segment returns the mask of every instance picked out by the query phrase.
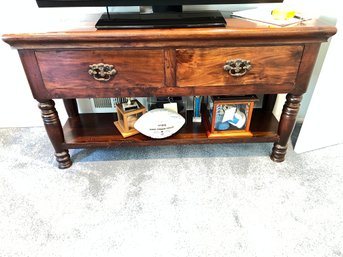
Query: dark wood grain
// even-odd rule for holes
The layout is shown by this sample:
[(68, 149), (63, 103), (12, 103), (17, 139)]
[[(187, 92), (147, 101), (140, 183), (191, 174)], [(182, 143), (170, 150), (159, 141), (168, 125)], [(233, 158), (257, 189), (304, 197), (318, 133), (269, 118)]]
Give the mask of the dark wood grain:
[(169, 49), (165, 49), (164, 53), (165, 59), (165, 85), (171, 87), (175, 86), (176, 84), (176, 69), (175, 71), (176, 65), (176, 60), (175, 49), (171, 48), (167, 48)]
[(280, 137), (279, 141), (275, 142), (274, 145), (271, 156), (271, 159), (276, 162), (280, 162), (284, 161), (287, 149), (288, 143), (289, 138), (294, 128), (297, 115), (299, 110), (302, 97), (301, 95), (296, 95), (288, 94), (286, 98), (287, 99), (283, 109), (278, 130), (278, 133)]
[(64, 99), (63, 101), (65, 106), (66, 112), (67, 110), (68, 117), (72, 118), (73, 117), (77, 117), (79, 115), (77, 102), (76, 99)]
[[(181, 87), (198, 86), (252, 85), (257, 84), (261, 87), (267, 87), (281, 85), (288, 83), (294, 83), (301, 59), (303, 46), (270, 46), (266, 47), (243, 47), (221, 48), (206, 48), (176, 49), (177, 71), (177, 86)], [(226, 71), (223, 68), (227, 60), (238, 60), (249, 60), (252, 66), (251, 70), (241, 77), (233, 77)]]
[[(240, 19), (229, 18), (227, 28), (202, 28), (127, 30), (114, 30), (98, 31), (93, 28), (80, 31), (16, 34), (3, 35), (2, 39), (19, 50), (20, 57), (34, 98), (39, 101), (43, 119), (48, 135), (55, 150), (55, 155), (60, 168), (67, 168), (72, 164), (67, 149), (74, 148), (184, 144), (275, 142), (271, 159), (278, 162), (284, 161), (287, 148), (287, 143), (294, 126), (302, 95), (306, 91), (321, 43), (326, 41), (336, 33), (336, 28), (315, 20), (284, 28), (274, 27)], [(75, 98), (128, 97), (148, 96), (241, 95), (248, 94), (264, 94), (265, 98), (262, 110), (254, 110), (251, 123), (252, 137), (232, 138), (207, 138), (205, 129), (200, 123), (192, 123), (189, 112), (187, 125), (174, 135), (162, 140), (153, 140), (140, 134), (124, 139), (112, 123), (116, 118), (114, 114), (78, 114)], [(98, 82), (88, 74), (89, 64), (105, 63), (113, 65), (118, 72), (109, 82)], [(236, 78), (230, 77), (223, 68), (226, 61), (232, 59), (248, 59), (253, 67), (246, 75)], [(278, 93), (288, 93), (279, 124), (272, 114), (275, 98)], [(56, 98), (63, 98), (69, 118), (63, 130), (53, 101)]]
[(307, 44), (305, 45), (302, 59), (298, 74), (296, 81), (296, 86), (292, 92), (292, 93), (296, 95), (300, 95), (306, 92), (316, 61), (320, 47), (320, 44), (316, 43), (317, 44)]
[(118, 88), (117, 87), (111, 88), (96, 88), (87, 90), (83, 89), (76, 89), (64, 88), (52, 89), (48, 91), (48, 94), (54, 98), (95, 98), (118, 97), (123, 97), (134, 96), (138, 97), (155, 96), (178, 96), (207, 95), (231, 95), (254, 94), (268, 94), (287, 93), (294, 88), (294, 83), (287, 83), (274, 86), (266, 86), (263, 84), (256, 84), (250, 85), (239, 85), (203, 87), (174, 87), (170, 86), (162, 87), (126, 87)]
[(55, 156), (58, 163), (58, 167), (61, 169), (69, 168), (72, 164), (69, 153), (67, 149), (63, 147), (64, 140), (64, 136), (58, 114), (55, 108), (55, 104), (53, 100), (47, 100), (39, 103), (39, 108), (41, 111), (41, 113), (44, 124), (46, 130), (50, 140), (55, 150)]
[[(128, 50), (124, 51), (112, 49), (104, 50), (90, 51), (86, 50), (62, 51), (37, 51), (36, 55), (45, 85), (48, 90), (58, 94), (59, 89), (66, 89), (71, 92), (74, 90), (93, 91), (95, 89), (107, 88), (120, 90), (121, 88), (142, 87), (164, 87), (164, 57), (163, 50), (159, 49), (155, 50)], [(104, 82), (95, 80), (92, 76), (88, 74), (89, 65), (100, 63), (113, 65), (117, 73), (111, 80)]]
[(140, 29), (124, 30), (95, 30), (93, 25), (80, 31), (70, 31), (43, 33), (7, 34), (2, 37), (4, 41), (19, 49), (28, 48), (32, 49), (61, 48), (87, 48), (92, 49), (96, 48), (111, 47), (131, 48), (134, 47), (175, 47), (186, 46), (190, 47), (216, 45), (219, 46), (237, 46), (248, 45), (271, 44), (277, 45), (294, 43), (296, 44), (325, 42), (330, 37), (336, 33), (336, 28), (318, 20), (312, 20), (295, 26), (285, 27), (271, 27), (267, 24), (257, 23), (241, 19), (230, 18), (226, 20), (228, 25), (226, 28), (198, 28), (162, 29), (148, 29), (144, 30)]
[(18, 51), (28, 82), (32, 93), (34, 98), (41, 101), (52, 98), (52, 96), (45, 86), (41, 74), (35, 55), (35, 51), (33, 50), (28, 50), (24, 49), (26, 50), (20, 50)]
[(192, 114), (190, 111), (187, 116), (188, 119), (186, 124), (179, 132), (168, 138), (162, 139), (152, 139), (141, 134), (136, 135), (128, 138), (123, 138), (120, 133), (112, 123), (117, 119), (115, 114), (80, 114), (80, 118), (69, 118), (64, 127), (64, 131), (66, 140), (64, 146), (66, 148), (111, 147), (109, 146), (141, 146), (189, 144), (205, 144), (234, 143), (275, 142), (279, 138), (277, 133), (278, 123), (275, 117), (271, 114), (266, 115), (262, 110), (255, 110), (252, 118), (251, 129), (253, 137), (210, 139), (207, 137), (205, 127), (200, 123), (192, 123)]
[(265, 94), (263, 98), (263, 110), (267, 112), (271, 112), (273, 111), (277, 96), (276, 94)]

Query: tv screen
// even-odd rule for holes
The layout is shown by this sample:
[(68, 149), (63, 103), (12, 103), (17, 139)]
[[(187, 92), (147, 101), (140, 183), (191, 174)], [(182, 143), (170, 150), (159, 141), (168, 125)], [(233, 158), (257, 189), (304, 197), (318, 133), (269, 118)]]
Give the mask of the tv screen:
[(272, 3), (281, 2), (284, 0), (36, 0), (39, 7), (70, 7), (121, 6), (152, 6), (153, 12), (148, 14), (144, 13), (130, 13), (124, 14), (120, 13), (110, 13), (107, 7), (107, 12), (103, 14), (95, 26), (98, 29), (117, 29), (140, 28), (167, 28), (190, 27), (226, 27), (226, 21), (219, 11), (210, 11), (182, 12), (182, 5), (198, 5), (221, 4), (237, 4), (260, 3)]
[(137, 6), (166, 5), (197, 5), (220, 4), (233, 4), (256, 3), (270, 3), (281, 2), (284, 0), (37, 0), (38, 6), (41, 7), (70, 7), (75, 6), (73, 7), (88, 6)]

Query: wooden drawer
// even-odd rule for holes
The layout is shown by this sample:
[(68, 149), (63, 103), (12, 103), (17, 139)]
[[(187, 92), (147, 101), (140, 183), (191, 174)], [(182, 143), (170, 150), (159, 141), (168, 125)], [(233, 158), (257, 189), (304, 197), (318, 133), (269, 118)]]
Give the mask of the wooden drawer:
[[(99, 89), (112, 88), (117, 90), (138, 87), (164, 87), (164, 53), (162, 49), (152, 50), (109, 50), (74, 50), (52, 51), (37, 51), (36, 56), (41, 72), (46, 89), (55, 94), (68, 90), (72, 91), (80, 90), (87, 91), (94, 95), (95, 89)], [(107, 81), (98, 81), (89, 74), (90, 66), (91, 65), (101, 63), (112, 65), (117, 74), (111, 76), (111, 79)]]
[[(235, 85), (239, 86), (250, 85), (267, 88), (279, 85), (285, 86), (290, 88), (294, 86), (295, 81), (303, 50), (303, 46), (265, 46), (261, 47), (244, 47), (218, 48), (214, 49), (210, 48), (180, 49), (176, 49), (176, 58), (177, 64), (176, 81), (178, 87), (207, 86), (228, 86)], [(252, 68), (242, 76), (231, 76), (229, 72), (224, 70), (224, 66), (228, 60), (249, 60)]]

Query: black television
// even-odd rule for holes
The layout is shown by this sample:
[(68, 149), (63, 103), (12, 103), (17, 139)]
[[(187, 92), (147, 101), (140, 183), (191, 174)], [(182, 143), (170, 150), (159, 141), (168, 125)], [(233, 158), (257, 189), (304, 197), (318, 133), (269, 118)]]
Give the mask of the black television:
[[(283, 2), (283, 0), (36, 0), (39, 7), (97, 7), (102, 6), (106, 7), (107, 12), (102, 15), (96, 25), (96, 29), (112, 29), (135, 28), (161, 28), (184, 27), (226, 27), (226, 22), (220, 11), (193, 11), (183, 12), (182, 7), (184, 5), (198, 5), (221, 4), (277, 3), (278, 2)], [(151, 12), (123, 13), (110, 13), (108, 7), (110, 6), (151, 6)]]

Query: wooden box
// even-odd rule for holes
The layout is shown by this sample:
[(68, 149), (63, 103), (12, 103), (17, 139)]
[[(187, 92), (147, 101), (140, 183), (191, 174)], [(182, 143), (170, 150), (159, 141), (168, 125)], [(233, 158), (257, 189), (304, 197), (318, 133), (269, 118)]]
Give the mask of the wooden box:
[(137, 107), (136, 109), (130, 110), (125, 110), (125, 109), (122, 102), (116, 105), (117, 112), (117, 116), (118, 120), (114, 122), (114, 124), (122, 135), (125, 138), (140, 133), (134, 128), (134, 124), (138, 119), (139, 117), (143, 115), (146, 111), (145, 107), (137, 100), (133, 100), (133, 103), (136, 103)]
[(250, 137), (253, 135), (250, 131), (250, 124), (254, 106), (255, 101), (259, 101), (256, 95), (247, 95), (245, 96), (209, 96), (206, 104), (203, 111), (203, 116), (204, 124), (206, 128), (207, 132), (207, 136), (211, 138), (216, 137)]

